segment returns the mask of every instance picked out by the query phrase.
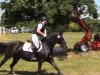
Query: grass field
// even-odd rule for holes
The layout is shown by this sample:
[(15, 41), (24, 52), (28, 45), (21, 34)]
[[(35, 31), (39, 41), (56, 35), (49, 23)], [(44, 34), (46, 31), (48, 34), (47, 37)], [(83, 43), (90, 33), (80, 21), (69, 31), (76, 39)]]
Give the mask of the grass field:
[[(66, 41), (68, 44), (69, 49), (70, 49), (68, 53), (68, 56), (66, 56), (66, 53), (61, 52), (63, 53), (55, 56), (57, 57), (54, 57), (54, 59), (56, 63), (60, 69), (63, 74), (66, 75), (100, 75), (100, 51), (94, 51), (86, 52), (78, 54), (74, 54), (71, 50), (72, 50), (74, 45), (76, 42), (81, 40), (81, 39), (84, 35), (84, 33), (79, 32), (75, 33), (77, 32), (65, 32), (64, 35), (64, 37)], [(36, 63), (32, 62), (28, 62), (21, 59), (16, 65), (14, 68), (17, 75), (36, 75), (37, 67), (37, 63), (35, 62)], [(18, 40), (25, 42), (27, 38), (28, 38), (32, 35), (31, 34), (25, 33), (21, 33), (19, 34), (8, 34), (0, 38), (0, 42), (7, 42), (11, 41)], [(43, 65), (42, 69), (43, 75), (52, 75), (56, 74), (56, 70), (49, 64), (45, 62)], [(9, 66), (12, 61), (12, 59), (8, 60), (0, 69), (0, 75), (10, 75), (8, 74), (10, 70)], [(3, 57), (0, 56), (0, 60), (2, 60)]]

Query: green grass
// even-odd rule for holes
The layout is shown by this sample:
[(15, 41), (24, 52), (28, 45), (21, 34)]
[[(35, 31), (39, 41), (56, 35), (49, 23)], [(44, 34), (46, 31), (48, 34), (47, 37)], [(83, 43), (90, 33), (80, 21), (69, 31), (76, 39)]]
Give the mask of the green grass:
[[(78, 54), (74, 54), (74, 53), (70, 51), (69, 50), (68, 55), (67, 57), (65, 52), (64, 54), (66, 55), (60, 56), (62, 54), (60, 54), (55, 57), (54, 58), (55, 61), (61, 71), (64, 75), (100, 75), (100, 51), (94, 51), (86, 52)], [(37, 67), (37, 62), (28, 62), (21, 59), (16, 65), (14, 68), (15, 71), (17, 75), (36, 75)], [(84, 33), (80, 32), (65, 32), (64, 35), (64, 37), (67, 42), (70, 49), (73, 49), (74, 44), (79, 41), (81, 40), (84, 35)], [(2, 37), (1, 36), (0, 42), (7, 42), (17, 40), (23, 41), (25, 42), (27, 38), (28, 38), (32, 35), (27, 33), (26, 33), (23, 33), (19, 34), (8, 34)], [(43, 73), (43, 75), (54, 75), (52, 74), (57, 72), (56, 71), (51, 65), (46, 62), (43, 65), (42, 69)], [(8, 60), (0, 69), (0, 75), (8, 75), (8, 74), (10, 70), (9, 65), (11, 64), (12, 60), (12, 59)], [(0, 60), (2, 60), (3, 57), (0, 56)]]
[(0, 42), (3, 42), (1, 41), (6, 42), (13, 41), (17, 40), (24, 41), (24, 42), (29, 38), (31, 37), (31, 33), (25, 33), (13, 34), (9, 33), (5, 35), (0, 38)]

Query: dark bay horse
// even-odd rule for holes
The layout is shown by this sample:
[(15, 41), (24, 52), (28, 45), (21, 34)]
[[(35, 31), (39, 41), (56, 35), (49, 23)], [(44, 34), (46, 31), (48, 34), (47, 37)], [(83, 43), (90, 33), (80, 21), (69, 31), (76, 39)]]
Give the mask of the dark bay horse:
[[(42, 63), (46, 61), (47, 62), (51, 64), (58, 72), (58, 75), (61, 75), (61, 73), (59, 69), (55, 63), (52, 56), (53, 54), (53, 49), (56, 43), (57, 43), (62, 47), (66, 49), (67, 49), (67, 46), (62, 34), (63, 33), (56, 32), (52, 34), (48, 36), (48, 37), (45, 42), (42, 43), (43, 47), (41, 51), (39, 52), (37, 52), (37, 59), (39, 60), (35, 60), (38, 62), (38, 75), (42, 74), (40, 73), (41, 71)], [(0, 45), (0, 54), (5, 54), (4, 58), (3, 59), (0, 63), (0, 67), (9, 59), (12, 57), (13, 57), (13, 61), (10, 66), (11, 72), (12, 75), (14, 75), (14, 71), (13, 68), (15, 65), (19, 60), (21, 58), (27, 61), (30, 61), (31, 57), (33, 52), (23, 51), (23, 48), (24, 42), (18, 41), (13, 41), (11, 42), (5, 43), (1, 42)]]

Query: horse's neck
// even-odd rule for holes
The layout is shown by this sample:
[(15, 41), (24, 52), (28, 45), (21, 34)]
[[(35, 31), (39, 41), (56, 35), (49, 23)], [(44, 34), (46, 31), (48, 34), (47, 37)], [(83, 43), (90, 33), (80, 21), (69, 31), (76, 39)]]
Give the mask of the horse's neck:
[(56, 43), (56, 40), (53, 38), (47, 40), (49, 40), (47, 43), (51, 51), (53, 49)]

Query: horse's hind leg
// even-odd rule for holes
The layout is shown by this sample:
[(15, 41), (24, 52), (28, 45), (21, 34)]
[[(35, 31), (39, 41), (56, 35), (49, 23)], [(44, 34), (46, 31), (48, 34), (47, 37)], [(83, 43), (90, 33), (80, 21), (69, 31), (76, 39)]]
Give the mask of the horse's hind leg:
[(14, 56), (13, 59), (13, 61), (10, 66), (11, 72), (12, 75), (14, 74), (14, 72), (13, 68), (20, 58), (21, 57), (16, 56), (18, 57)]

